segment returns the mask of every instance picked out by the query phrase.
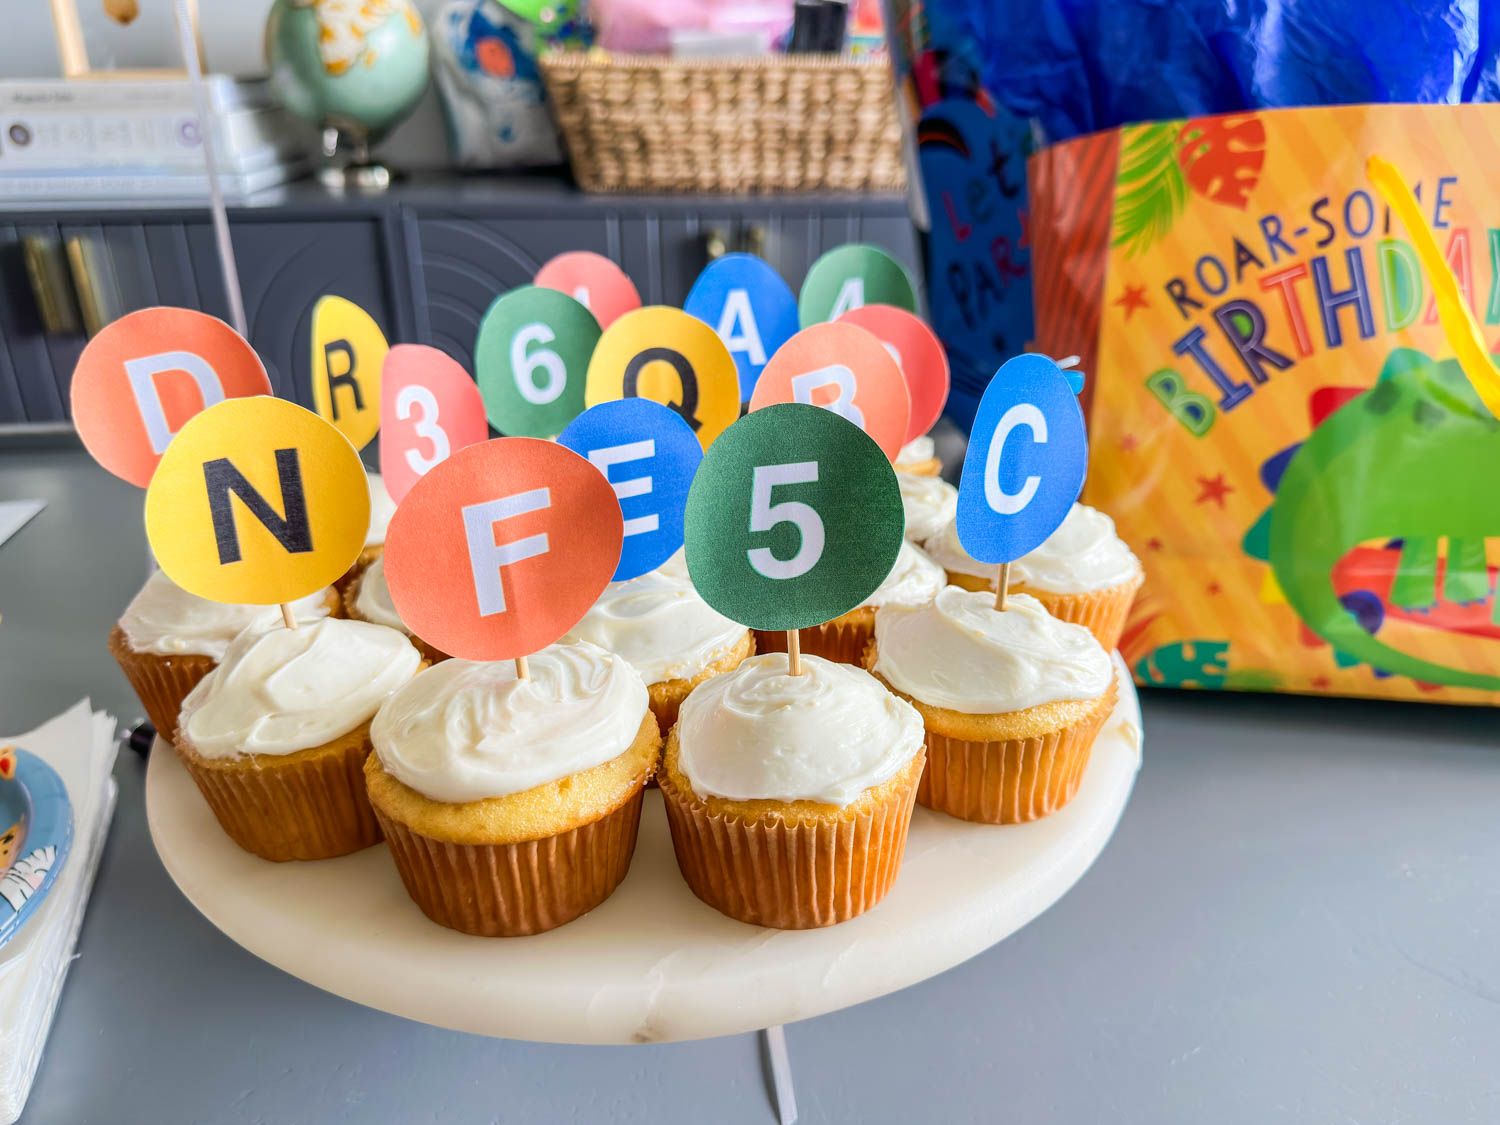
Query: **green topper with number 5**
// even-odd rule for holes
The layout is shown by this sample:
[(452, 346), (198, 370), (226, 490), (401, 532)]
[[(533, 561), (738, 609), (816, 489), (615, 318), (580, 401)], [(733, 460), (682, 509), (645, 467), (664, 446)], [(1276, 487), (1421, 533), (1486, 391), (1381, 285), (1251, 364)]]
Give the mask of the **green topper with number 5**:
[(904, 518), (899, 488), (889, 460), (867, 434), (841, 416), (810, 404), (779, 404), (752, 412), (730, 426), (710, 447), (699, 468), (687, 499), (685, 541), (689, 573), (701, 596), (720, 613), (748, 627), (766, 631), (800, 629), (824, 623), (864, 603), (889, 574), (903, 540)]
[(587, 308), (566, 293), (527, 285), (499, 296), (490, 306), (481, 322), (474, 349), (475, 372), (489, 422), (503, 435), (554, 438), (583, 410), (587, 367), (602, 332), (597, 321)]

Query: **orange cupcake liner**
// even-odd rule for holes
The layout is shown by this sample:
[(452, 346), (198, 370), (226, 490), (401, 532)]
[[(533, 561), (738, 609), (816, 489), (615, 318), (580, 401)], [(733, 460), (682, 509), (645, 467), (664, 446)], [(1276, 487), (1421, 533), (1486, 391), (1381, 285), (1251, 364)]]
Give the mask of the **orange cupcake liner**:
[(137, 652), (132, 649), (121, 627), (117, 625), (110, 631), (108, 647), (141, 703), (149, 719), (161, 737), (170, 742), (174, 740), (182, 702), (188, 694), (217, 664), (212, 658), (201, 654), (163, 655)]
[(927, 729), (927, 763), (917, 791), (917, 801), (925, 807), (968, 821), (991, 824), (1018, 824), (1040, 819), (1064, 807), (1075, 795), (1088, 764), (1095, 739), (1114, 707), (1119, 690), (1114, 680), (1097, 708), (1078, 723), (1038, 738), (980, 742), (952, 738)]
[(599, 819), (552, 837), (504, 845), (476, 845), (445, 842), (421, 835), (376, 809), (376, 815), (407, 893), (429, 919), (446, 927), (474, 935), (493, 937), (525, 936), (551, 930), (579, 917), (605, 901), (625, 878), (634, 852), (644, 791), (639, 786), (623, 804)]
[(277, 861), (325, 859), (348, 854), (379, 843), (382, 835), (367, 795), (363, 771), (364, 762), (371, 750), (368, 723), (327, 745), (283, 757), (255, 755), (221, 761), (206, 759), (183, 747), (177, 752), (225, 833), (243, 849), (264, 859)]
[(693, 792), (685, 791), (664, 771), (660, 781), (677, 861), (686, 883), (698, 898), (724, 914), (747, 923), (781, 929), (811, 929), (844, 922), (874, 907), (889, 891), (899, 873), (921, 769), (908, 770), (909, 781), (891, 790), (884, 800), (855, 817), (792, 823), (773, 816), (750, 820), (714, 812)]
[(1015, 592), (1026, 593), (1034, 597), (1057, 619), (1087, 627), (1107, 651), (1113, 651), (1118, 645), (1136, 594), (1145, 579), (1141, 576), (1124, 583), (1098, 591), (1072, 594), (1059, 594), (1019, 585), (1012, 588)]
[[(804, 628), (800, 632), (800, 649), (803, 655), (817, 656), (834, 662), (859, 665), (864, 652), (874, 634), (873, 626), (860, 622), (836, 619), (821, 625)], [(756, 631), (756, 652), (787, 652), (785, 631), (771, 632)]]

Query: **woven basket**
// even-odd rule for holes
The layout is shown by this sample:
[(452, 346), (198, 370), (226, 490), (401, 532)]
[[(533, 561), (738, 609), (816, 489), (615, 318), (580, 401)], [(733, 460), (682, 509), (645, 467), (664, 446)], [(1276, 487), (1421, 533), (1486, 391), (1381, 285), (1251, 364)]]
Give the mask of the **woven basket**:
[(727, 192), (783, 193), (821, 191), (866, 192), (903, 190), (906, 179), (889, 66), (884, 61), (862, 62), (838, 56), (776, 56), (739, 60), (681, 60), (650, 56), (604, 56), (575, 51), (542, 55), (540, 65), (576, 179), (585, 190), (597, 192)]

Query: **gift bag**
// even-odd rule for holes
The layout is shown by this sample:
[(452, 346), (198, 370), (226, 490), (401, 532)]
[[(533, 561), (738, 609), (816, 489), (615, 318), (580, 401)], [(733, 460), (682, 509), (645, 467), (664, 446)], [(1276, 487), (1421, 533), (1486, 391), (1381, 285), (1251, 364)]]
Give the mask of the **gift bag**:
[(1456, 361), (1412, 237), (1368, 179), (1365, 162), (1374, 153), (1391, 161), (1414, 190), (1460, 293), (1483, 327), (1488, 349), (1500, 349), (1500, 107), (1391, 105), (1281, 109), (1124, 126), (1045, 148), (1029, 162), (1037, 347), (1054, 355), (1082, 354), (1093, 449), (1086, 501), (1112, 514), (1149, 575), (1121, 647), (1140, 683), (1186, 687), (1290, 691), (1464, 703), (1500, 703), (1500, 500), (1500, 425)]

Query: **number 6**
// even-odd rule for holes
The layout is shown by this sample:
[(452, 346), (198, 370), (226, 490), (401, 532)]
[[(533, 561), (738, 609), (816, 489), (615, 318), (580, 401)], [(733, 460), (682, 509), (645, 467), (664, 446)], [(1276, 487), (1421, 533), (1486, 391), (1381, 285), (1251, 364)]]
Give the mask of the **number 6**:
[(782, 523), (791, 522), (797, 527), (801, 541), (797, 552), (788, 560), (777, 559), (769, 548), (754, 548), (746, 551), (750, 565), (764, 577), (777, 580), (794, 579), (808, 573), (821, 559), (825, 542), (825, 525), (816, 510), (801, 501), (771, 502), (772, 492), (775, 486), (816, 482), (819, 478), (819, 467), (816, 460), (754, 467), (749, 528), (751, 532), (765, 532)]
[[(513, 337), (510, 350), (510, 363), (518, 391), (527, 402), (536, 405), (546, 405), (556, 400), (566, 387), (567, 373), (562, 357), (555, 350), (539, 347), (528, 355), (527, 348), (533, 344), (549, 344), (556, 338), (554, 332), (544, 324), (538, 322), (525, 325)], [(545, 373), (546, 379), (539, 385), (535, 377), (538, 368)]]

